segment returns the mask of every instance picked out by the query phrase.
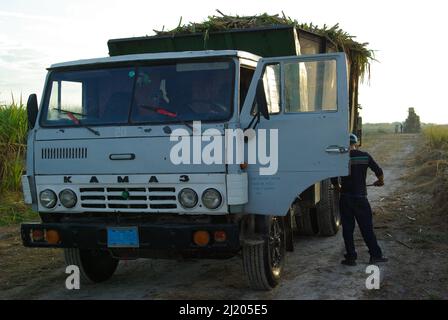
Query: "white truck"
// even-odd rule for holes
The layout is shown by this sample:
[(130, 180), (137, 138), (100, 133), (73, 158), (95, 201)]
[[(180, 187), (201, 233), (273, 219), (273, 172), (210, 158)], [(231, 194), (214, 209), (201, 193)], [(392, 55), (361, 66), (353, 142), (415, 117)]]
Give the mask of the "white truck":
[(355, 98), (357, 79), (352, 79), (346, 54), (338, 52), (337, 47), (328, 39), (296, 28), (279, 26), (209, 34), (207, 50), (203, 50), (201, 35), (158, 36), (109, 41), (110, 57), (61, 63), (50, 66), (39, 109), (35, 94), (28, 99), (29, 130), (26, 173), (23, 177), (25, 199), (40, 215), (42, 223), (24, 223), (21, 228), (24, 246), (63, 248), (67, 264), (79, 266), (84, 280), (98, 282), (110, 279), (122, 259), (179, 257), (230, 258), (242, 252), (244, 271), (252, 288), (271, 289), (280, 282), (287, 250), (293, 251), (293, 233), (335, 235), (340, 227), (336, 196), (328, 178), (348, 175), (349, 153), (349, 134), (357, 130)]

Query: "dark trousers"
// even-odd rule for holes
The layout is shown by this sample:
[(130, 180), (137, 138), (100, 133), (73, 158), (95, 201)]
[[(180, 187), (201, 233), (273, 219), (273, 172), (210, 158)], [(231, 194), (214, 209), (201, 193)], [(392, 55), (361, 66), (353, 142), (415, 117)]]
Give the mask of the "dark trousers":
[(363, 238), (369, 250), (370, 255), (375, 258), (382, 257), (382, 251), (378, 244), (373, 228), (373, 222), (372, 211), (369, 203), (367, 197), (359, 197), (347, 195), (341, 195), (340, 200), (340, 207), (341, 221), (343, 229), (343, 236), (347, 253), (346, 258), (353, 259), (357, 259), (357, 254), (355, 249), (354, 238), (355, 220), (357, 222)]

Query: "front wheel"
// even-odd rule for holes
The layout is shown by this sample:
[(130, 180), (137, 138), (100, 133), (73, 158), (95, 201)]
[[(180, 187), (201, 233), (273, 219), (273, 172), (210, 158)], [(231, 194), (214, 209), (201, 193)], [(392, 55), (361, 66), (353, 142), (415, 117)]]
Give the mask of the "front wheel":
[(248, 243), (243, 246), (243, 265), (245, 274), (249, 281), (251, 288), (259, 290), (270, 290), (278, 285), (283, 271), (285, 259), (286, 248), (284, 219), (280, 217), (268, 217), (263, 221), (265, 232), (263, 235), (264, 240), (260, 243), (252, 244)]
[(111, 278), (118, 266), (119, 260), (112, 257), (108, 251), (100, 250), (84, 250), (76, 248), (64, 248), (64, 254), (66, 265), (75, 265), (79, 268), (82, 281), (89, 283), (96, 283), (103, 282)]

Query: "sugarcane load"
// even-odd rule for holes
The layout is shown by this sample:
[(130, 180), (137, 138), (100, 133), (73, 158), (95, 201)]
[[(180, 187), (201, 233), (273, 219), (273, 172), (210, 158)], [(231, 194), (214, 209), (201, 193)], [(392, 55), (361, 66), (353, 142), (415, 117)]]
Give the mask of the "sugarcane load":
[(39, 213), (42, 222), (22, 224), (22, 240), (26, 247), (63, 248), (67, 265), (79, 266), (82, 278), (85, 282), (101, 282), (112, 278), (120, 259), (193, 257), (209, 259), (227, 259), (240, 255), (248, 283), (255, 289), (270, 290), (279, 284), (284, 269), (286, 252), (294, 250), (294, 234), (331, 236), (338, 233), (340, 222), (336, 191), (331, 187), (330, 178), (348, 175), (351, 132), (361, 137), (361, 120), (358, 109), (358, 85), (368, 73), (373, 52), (337, 26), (329, 28), (300, 23), (283, 15), (231, 16), (219, 13), (200, 23), (179, 24), (175, 29), (158, 31), (152, 36), (108, 40), (109, 57), (58, 63), (49, 67), (43, 96), (39, 109), (36, 95), (31, 95), (27, 104), (29, 123), (27, 170), (22, 179), (26, 201)]

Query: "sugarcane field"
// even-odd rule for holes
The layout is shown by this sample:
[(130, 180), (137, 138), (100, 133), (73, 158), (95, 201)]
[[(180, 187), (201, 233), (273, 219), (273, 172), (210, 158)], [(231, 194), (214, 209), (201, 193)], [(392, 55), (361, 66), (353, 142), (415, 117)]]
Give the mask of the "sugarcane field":
[(356, 0), (300, 2), (286, 0), (254, 2), (166, 1), (158, 4), (142, 1), (23, 1), (0, 3), (0, 250), (0, 303), (33, 300), (146, 300), (146, 306), (173, 318), (276, 317), (281, 308), (305, 306), (302, 300), (447, 301), (448, 293), (448, 111), (444, 97), (447, 67), (441, 58), (423, 57), (406, 48), (429, 42), (446, 49), (443, 39), (445, 24), (443, 1), (395, 1), (369, 6), (368, 13)]

